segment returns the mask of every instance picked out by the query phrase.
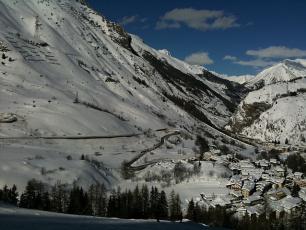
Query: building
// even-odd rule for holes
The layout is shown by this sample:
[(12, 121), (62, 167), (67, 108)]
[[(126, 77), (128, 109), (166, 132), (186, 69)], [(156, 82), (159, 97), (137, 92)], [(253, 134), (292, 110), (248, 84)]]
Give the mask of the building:
[(243, 186), (241, 190), (243, 197), (246, 198), (250, 196), (255, 190), (255, 185), (254, 181), (246, 180), (245, 182), (244, 180)]
[(238, 218), (242, 219), (245, 215), (249, 215), (250, 217), (254, 216), (258, 217), (262, 214), (263, 214), (265, 210), (264, 211), (264, 206), (260, 204), (256, 204), (258, 205), (250, 206), (244, 206), (240, 207), (236, 210), (238, 215)]
[(277, 177), (285, 177), (285, 169), (279, 166), (276, 166), (274, 169), (274, 175)]
[(242, 188), (243, 183), (242, 179), (240, 175), (233, 175), (227, 184), (226, 187), (231, 189), (233, 190), (240, 191)]
[(256, 194), (249, 196), (247, 199), (243, 200), (243, 204), (245, 204), (247, 206), (252, 206), (263, 203), (264, 201), (263, 197)]
[(265, 181), (259, 181), (257, 182), (255, 188), (256, 186), (256, 191), (259, 191), (263, 193), (267, 191), (271, 188), (272, 185), (271, 182)]
[(301, 211), (302, 207), (302, 199), (298, 197), (293, 197), (290, 195), (287, 196), (277, 201), (273, 202), (273, 204), (270, 204), (270, 206), (276, 213), (276, 217), (279, 218), (281, 213), (284, 212), (287, 214), (297, 214)]

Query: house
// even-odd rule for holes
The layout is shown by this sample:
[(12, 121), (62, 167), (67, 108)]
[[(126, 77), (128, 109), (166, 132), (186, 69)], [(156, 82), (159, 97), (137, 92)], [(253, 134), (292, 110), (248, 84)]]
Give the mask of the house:
[(229, 167), (229, 168), (233, 173), (235, 175), (240, 174), (241, 171), (240, 166), (238, 163), (230, 163), (228, 167)]
[(287, 188), (280, 188), (276, 189), (273, 189), (267, 192), (267, 198), (271, 201), (277, 201), (282, 199), (288, 195), (292, 194), (291, 193), (291, 191)]
[(255, 164), (258, 168), (262, 168), (262, 169), (266, 170), (270, 168), (270, 162), (264, 159), (260, 160), (259, 160), (255, 162)]
[(245, 204), (247, 206), (251, 206), (255, 205), (260, 204), (264, 201), (263, 197), (256, 194), (249, 196), (247, 199), (243, 200), (243, 204)]
[(298, 197), (292, 197), (290, 194), (282, 199), (274, 203), (272, 206), (270, 205), (271, 208), (276, 211), (276, 216), (278, 219), (280, 215), (283, 211), (284, 212), (288, 214), (296, 214), (300, 212), (302, 208), (302, 199)]
[(264, 181), (258, 181), (257, 183), (256, 181), (256, 185), (255, 188), (256, 186), (256, 191), (259, 191), (263, 193), (267, 191), (269, 189), (270, 189), (272, 184), (270, 183), (272, 182)]
[(244, 180), (243, 186), (241, 190), (243, 197), (246, 198), (250, 196), (252, 192), (253, 193), (255, 190), (255, 185), (254, 181), (246, 180), (245, 182)]
[(270, 159), (270, 163), (273, 167), (274, 166), (278, 165), (278, 163), (277, 159), (273, 158)]
[(227, 184), (226, 187), (231, 189), (233, 190), (240, 191), (242, 187), (243, 183), (242, 179), (240, 175), (233, 175)]
[(271, 177), (269, 181), (272, 183), (273, 188), (275, 188), (275, 189), (283, 187), (284, 181), (285, 183), (285, 178)]
[(263, 175), (261, 176), (263, 180), (268, 180), (266, 181), (270, 180), (270, 175), (266, 172), (261, 174)]
[(265, 210), (264, 211), (264, 206), (261, 204), (256, 204), (258, 205), (250, 206), (245, 207), (246, 211), (246, 215), (247, 213), (250, 217), (254, 216), (258, 217), (262, 214), (263, 214)]
[(241, 171), (242, 170), (254, 169), (256, 167), (249, 161), (251, 160), (241, 160), (239, 163)]
[(233, 202), (236, 201), (240, 201), (243, 197), (242, 193), (240, 192), (242, 191), (238, 191), (232, 190), (231, 189), (230, 194), (234, 199), (232, 200)]
[(302, 203), (302, 199), (298, 197), (287, 196), (287, 197), (282, 200), (282, 207), (283, 207), (285, 212), (290, 214), (290, 213), (299, 211), (301, 208)]
[(285, 169), (279, 166), (276, 166), (274, 169), (274, 175), (277, 177), (284, 177), (285, 175)]

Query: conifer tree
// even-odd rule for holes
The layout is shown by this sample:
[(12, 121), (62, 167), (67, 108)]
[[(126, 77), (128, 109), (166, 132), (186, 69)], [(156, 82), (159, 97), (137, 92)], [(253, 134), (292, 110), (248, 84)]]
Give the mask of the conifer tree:
[(166, 195), (167, 194), (163, 191), (162, 190), (159, 196), (158, 205), (158, 209), (159, 219), (165, 220), (168, 219), (168, 204)]

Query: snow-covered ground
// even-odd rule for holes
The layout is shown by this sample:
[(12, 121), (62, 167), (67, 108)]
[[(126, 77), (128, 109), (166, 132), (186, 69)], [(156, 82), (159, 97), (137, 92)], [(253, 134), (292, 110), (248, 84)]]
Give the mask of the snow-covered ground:
[(83, 229), (90, 230), (96, 230), (100, 229), (107, 230), (130, 230), (134, 229), (149, 230), (162, 229), (169, 230), (173, 229), (180, 230), (189, 230), (212, 229), (216, 228), (209, 228), (203, 225), (185, 221), (182, 223), (177, 223), (165, 221), (158, 223), (154, 220), (128, 220), (113, 218), (103, 218), (71, 215), (59, 214), (41, 211), (21, 209), (3, 205), (0, 204), (0, 229), (11, 230), (22, 230), (20, 229), (29, 230), (66, 230), (70, 229), (79, 230)]

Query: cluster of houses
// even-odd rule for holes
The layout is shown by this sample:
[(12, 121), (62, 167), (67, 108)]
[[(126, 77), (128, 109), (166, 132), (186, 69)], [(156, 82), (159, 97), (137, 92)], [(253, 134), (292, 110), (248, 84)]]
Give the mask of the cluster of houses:
[(293, 173), (277, 160), (276, 159), (252, 161), (248, 159), (246, 160), (238, 160), (231, 155), (221, 156), (210, 154), (206, 160), (210, 160), (227, 166), (231, 170), (232, 175), (228, 180), (226, 186), (229, 190), (228, 195), (208, 195), (201, 194), (201, 201), (207, 208), (212, 207), (221, 206), (235, 211), (238, 217), (241, 218), (246, 215), (250, 216), (254, 215), (258, 216), (268, 212), (275, 212), (276, 217), (279, 218), (284, 214), (299, 215), (303, 208), (303, 204), (306, 200), (306, 181), (302, 172), (297, 172)]

